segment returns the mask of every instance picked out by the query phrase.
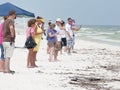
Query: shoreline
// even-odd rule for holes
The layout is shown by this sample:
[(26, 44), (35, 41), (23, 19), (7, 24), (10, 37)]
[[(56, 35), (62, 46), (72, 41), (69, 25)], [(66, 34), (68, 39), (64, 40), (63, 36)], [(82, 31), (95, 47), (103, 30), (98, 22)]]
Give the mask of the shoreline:
[(114, 46), (118, 46), (119, 47), (120, 46), (120, 42), (110, 41), (104, 40), (96, 39), (85, 37), (76, 37), (76, 39), (80, 39), (81, 40), (93, 42), (97, 43), (106, 44)]
[[(37, 59), (36, 64), (40, 67), (36, 68), (32, 68), (32, 69), (26, 67), (28, 50), (24, 48), (15, 48), (15, 50), (13, 56), (11, 60), (11, 69), (15, 70), (17, 72), (16, 73), (12, 75), (10, 74), (6, 74), (0, 73), (0, 81), (1, 81), (3, 85), (1, 85), (0, 89), (3, 90), (24, 90), (28, 89), (35, 90), (81, 90), (87, 90), (89, 89), (93, 90), (97, 90), (97, 88), (101, 88), (103, 90), (108, 90), (106, 89), (115, 90), (119, 90), (120, 88), (119, 83), (120, 85), (120, 79), (119, 81), (120, 75), (120, 47), (104, 44), (88, 41), (76, 39), (76, 43), (75, 45), (74, 52), (70, 55), (60, 55), (59, 53), (58, 57), (59, 61), (57, 62), (49, 62), (48, 57), (48, 55), (46, 51), (47, 43), (45, 39), (42, 39), (40, 43), (40, 48), (37, 55)], [(16, 41), (15, 45), (18, 47), (23, 47), (24, 45), (25, 39), (25, 35), (17, 35), (16, 37)]]

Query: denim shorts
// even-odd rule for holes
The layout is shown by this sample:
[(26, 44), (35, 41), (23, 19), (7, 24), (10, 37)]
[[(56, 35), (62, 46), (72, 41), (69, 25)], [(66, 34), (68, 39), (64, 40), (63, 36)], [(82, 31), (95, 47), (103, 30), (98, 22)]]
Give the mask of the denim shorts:
[(4, 55), (4, 49), (2, 44), (0, 44), (0, 58), (1, 60), (5, 60)]

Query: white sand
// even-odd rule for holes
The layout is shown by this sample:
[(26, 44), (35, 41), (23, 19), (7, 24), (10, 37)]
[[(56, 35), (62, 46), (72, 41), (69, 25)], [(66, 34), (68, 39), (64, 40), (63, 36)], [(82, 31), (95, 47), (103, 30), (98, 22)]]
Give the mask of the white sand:
[[(92, 88), (94, 87), (91, 85), (82, 85), (80, 81), (76, 82), (70, 80), (76, 76), (82, 78), (94, 78), (98, 77), (104, 79), (105, 79), (105, 81), (99, 82), (99, 88), (101, 85), (101, 89), (98, 89), (101, 90), (120, 90), (120, 80), (119, 82), (120, 76), (120, 47), (108, 45), (106, 44), (92, 42), (80, 40), (76, 40), (76, 43), (74, 51), (75, 52), (70, 55), (59, 55), (58, 59), (61, 61), (57, 62), (49, 62), (48, 60), (48, 56), (46, 53), (46, 41), (45, 39), (41, 41), (40, 47), (39, 51), (37, 55), (37, 60), (36, 62), (39, 67), (38, 68), (34, 68), (28, 69), (26, 66), (27, 53), (28, 53), (27, 49), (22, 48), (20, 48), (24, 46), (25, 39), (25, 35), (17, 35), (16, 40), (16, 47), (21, 47), (19, 48), (15, 48), (14, 54), (11, 61), (11, 69), (16, 71), (16, 73), (12, 75), (13, 74), (6, 74), (0, 73), (0, 80), (1, 84), (0, 86), (0, 90), (98, 90), (96, 87)], [(78, 85), (70, 84), (70, 82), (75, 83), (80, 85)], [(116, 66), (115, 68), (110, 66)]]

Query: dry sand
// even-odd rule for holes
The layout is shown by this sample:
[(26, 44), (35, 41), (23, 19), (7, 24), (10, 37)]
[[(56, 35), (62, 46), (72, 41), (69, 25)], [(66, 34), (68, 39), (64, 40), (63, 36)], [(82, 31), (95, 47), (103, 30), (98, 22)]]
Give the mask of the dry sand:
[(49, 62), (48, 60), (48, 56), (46, 53), (46, 41), (45, 39), (41, 41), (40, 47), (39, 51), (37, 55), (37, 60), (36, 62), (39, 67), (37, 68), (27, 68), (26, 66), (28, 49), (23, 48), (25, 40), (25, 35), (17, 35), (15, 44), (16, 46), (11, 62), (11, 70), (15, 70), (16, 74), (8, 74), (0, 73), (0, 80), (1, 84), (0, 86), (0, 90), (120, 90), (120, 47), (105, 44), (81, 40), (76, 40), (76, 43), (75, 48), (72, 54), (70, 55), (63, 54), (58, 56), (59, 61), (57, 62)]

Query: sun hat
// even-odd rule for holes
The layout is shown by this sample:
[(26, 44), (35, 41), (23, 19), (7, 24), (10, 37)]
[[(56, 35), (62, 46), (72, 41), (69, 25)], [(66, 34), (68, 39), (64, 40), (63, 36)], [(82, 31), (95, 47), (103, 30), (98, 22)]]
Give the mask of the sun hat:
[(44, 19), (40, 19), (42, 20), (40, 21), (44, 23), (46, 21)]
[(43, 18), (41, 19), (36, 19), (39, 20), (44, 23), (45, 22)]

